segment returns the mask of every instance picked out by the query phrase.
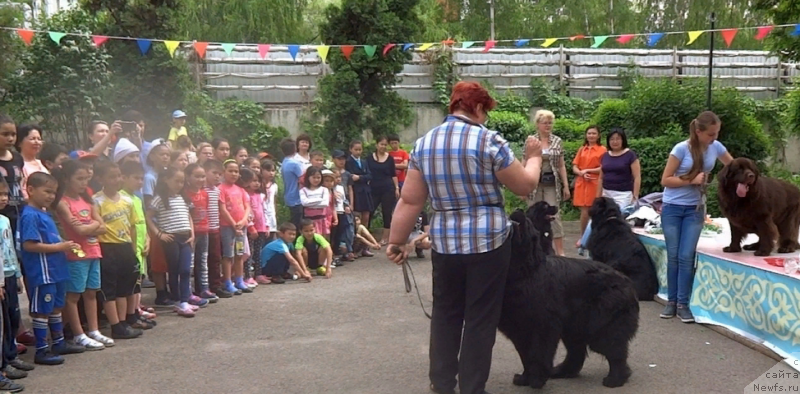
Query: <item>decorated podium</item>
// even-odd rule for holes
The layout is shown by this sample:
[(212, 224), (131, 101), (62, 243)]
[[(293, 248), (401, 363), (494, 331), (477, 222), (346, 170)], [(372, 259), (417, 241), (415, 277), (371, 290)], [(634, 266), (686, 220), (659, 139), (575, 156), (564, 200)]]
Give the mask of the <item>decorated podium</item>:
[[(722, 326), (770, 349), (785, 358), (800, 350), (800, 274), (786, 274), (782, 264), (788, 258), (798, 258), (798, 254), (774, 254), (769, 257), (756, 257), (751, 250), (737, 253), (725, 253), (721, 250), (730, 243), (730, 231), (727, 219), (713, 219), (722, 229), (722, 233), (701, 236), (697, 249), (696, 268), (690, 307), (698, 323)], [(636, 233), (647, 249), (655, 264), (659, 283), (659, 298), (667, 299), (667, 253), (663, 235), (648, 233), (637, 227)], [(742, 245), (757, 241), (757, 236), (751, 234)]]

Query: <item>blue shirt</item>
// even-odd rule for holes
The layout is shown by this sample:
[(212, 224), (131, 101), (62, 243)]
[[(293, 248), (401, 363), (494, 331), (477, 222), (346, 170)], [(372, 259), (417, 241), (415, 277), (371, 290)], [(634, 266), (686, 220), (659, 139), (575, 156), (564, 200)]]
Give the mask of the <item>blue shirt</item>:
[(299, 180), (303, 173), (302, 164), (294, 159), (286, 157), (282, 162), (281, 167), (281, 173), (284, 184), (284, 202), (288, 207), (302, 206), (299, 193)]
[(261, 262), (262, 266), (266, 265), (268, 261), (277, 255), (283, 255), (294, 250), (294, 244), (288, 244), (284, 241), (279, 238), (267, 244), (262, 250), (261, 253)]
[(442, 254), (477, 254), (494, 250), (502, 246), (510, 234), (511, 224), (503, 208), (504, 202), (502, 188), (494, 173), (510, 166), (515, 159), (508, 143), (500, 134), (456, 116), (448, 116), (443, 124), (433, 129), (417, 140), (409, 160), (409, 170), (419, 170), (426, 184), (433, 212), (430, 223), (430, 234), (433, 250)]
[(146, 172), (144, 176), (144, 181), (142, 191), (142, 195), (148, 195), (154, 198), (155, 194), (154, 190), (157, 182), (158, 177), (158, 173), (151, 169)]
[[(64, 252), (48, 253), (34, 253), (26, 251), (24, 247), (20, 247), (20, 252), (26, 277), (30, 286), (35, 287), (45, 284), (64, 282), (69, 279), (66, 255)], [(21, 246), (28, 241), (47, 244), (54, 244), (62, 242), (55, 223), (47, 212), (26, 205), (22, 211), (19, 221), (18, 229), (19, 235), (18, 240)]]
[(14, 243), (10, 221), (7, 217), (0, 215), (0, 255), (3, 260), (3, 271), (5, 277), (11, 277), (12, 276), (21, 277), (21, 273)]
[[(679, 188), (665, 187), (663, 195), (663, 203), (684, 206), (694, 206), (702, 204), (701, 190), (699, 185), (687, 185)], [(684, 141), (675, 145), (669, 155), (674, 156), (679, 161), (679, 165), (674, 176), (680, 176), (689, 173), (693, 165), (693, 161), (688, 141)], [(703, 171), (707, 173), (711, 172), (717, 159), (728, 151), (723, 144), (715, 140), (707, 149), (703, 156)]]

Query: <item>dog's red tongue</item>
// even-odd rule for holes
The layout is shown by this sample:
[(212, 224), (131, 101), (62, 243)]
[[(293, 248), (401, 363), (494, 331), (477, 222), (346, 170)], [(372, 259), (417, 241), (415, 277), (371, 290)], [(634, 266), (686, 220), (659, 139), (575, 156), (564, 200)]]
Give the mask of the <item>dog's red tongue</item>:
[(737, 186), (736, 193), (740, 198), (742, 198), (746, 197), (746, 195), (749, 189), (749, 186), (745, 184), (741, 183), (740, 182)]

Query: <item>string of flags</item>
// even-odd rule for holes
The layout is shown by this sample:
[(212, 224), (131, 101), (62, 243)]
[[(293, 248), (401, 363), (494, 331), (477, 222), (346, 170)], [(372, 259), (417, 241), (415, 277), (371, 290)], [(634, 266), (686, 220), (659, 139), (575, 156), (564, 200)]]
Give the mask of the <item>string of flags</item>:
[[(690, 45), (705, 33), (719, 32), (726, 44), (729, 48), (738, 32), (755, 30), (754, 39), (762, 41), (776, 28), (792, 28), (791, 36), (800, 36), (800, 24), (782, 24), (761, 26), (706, 30), (642, 33), (611, 35), (578, 35), (566, 37), (519, 39), (512, 40), (456, 41), (449, 39), (441, 42), (415, 43), (389, 43), (382, 46), (381, 55), (385, 56), (393, 50), (424, 52), (436, 46), (469, 48), (483, 44), (483, 52), (489, 52), (499, 44), (512, 45), (518, 48), (527, 46), (531, 43), (539, 43), (540, 47), (547, 48), (558, 42), (585, 40), (591, 40), (590, 48), (599, 48), (610, 39), (622, 45), (628, 44), (637, 38), (643, 39), (646, 47), (655, 47), (662, 38), (668, 35), (687, 35), (686, 45)], [(31, 45), (36, 34), (47, 34), (52, 41), (60, 45), (65, 36), (70, 36), (90, 38), (95, 46), (99, 47), (109, 40), (120, 40), (135, 41), (142, 55), (146, 55), (150, 50), (154, 42), (163, 43), (172, 58), (180, 45), (191, 46), (200, 58), (204, 58), (210, 42), (169, 40), (82, 34), (7, 27), (0, 27), (0, 30), (14, 30), (26, 45)], [(331, 48), (337, 48), (348, 61), (356, 48), (361, 48), (370, 60), (374, 57), (378, 49), (377, 45), (322, 45), (311, 45), (323, 62), (326, 62)], [(256, 47), (261, 59), (266, 59), (272, 44), (214, 43), (220, 46), (229, 57), (237, 46)], [(301, 45), (285, 45), (294, 61), (301, 50)]]

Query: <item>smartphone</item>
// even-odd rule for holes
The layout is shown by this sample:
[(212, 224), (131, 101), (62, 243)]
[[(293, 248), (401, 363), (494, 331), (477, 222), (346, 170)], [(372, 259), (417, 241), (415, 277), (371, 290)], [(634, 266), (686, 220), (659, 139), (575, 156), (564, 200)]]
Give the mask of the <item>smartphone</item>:
[(126, 134), (134, 133), (137, 129), (137, 124), (136, 122), (128, 121), (119, 121), (120, 124), (122, 129), (122, 132)]

